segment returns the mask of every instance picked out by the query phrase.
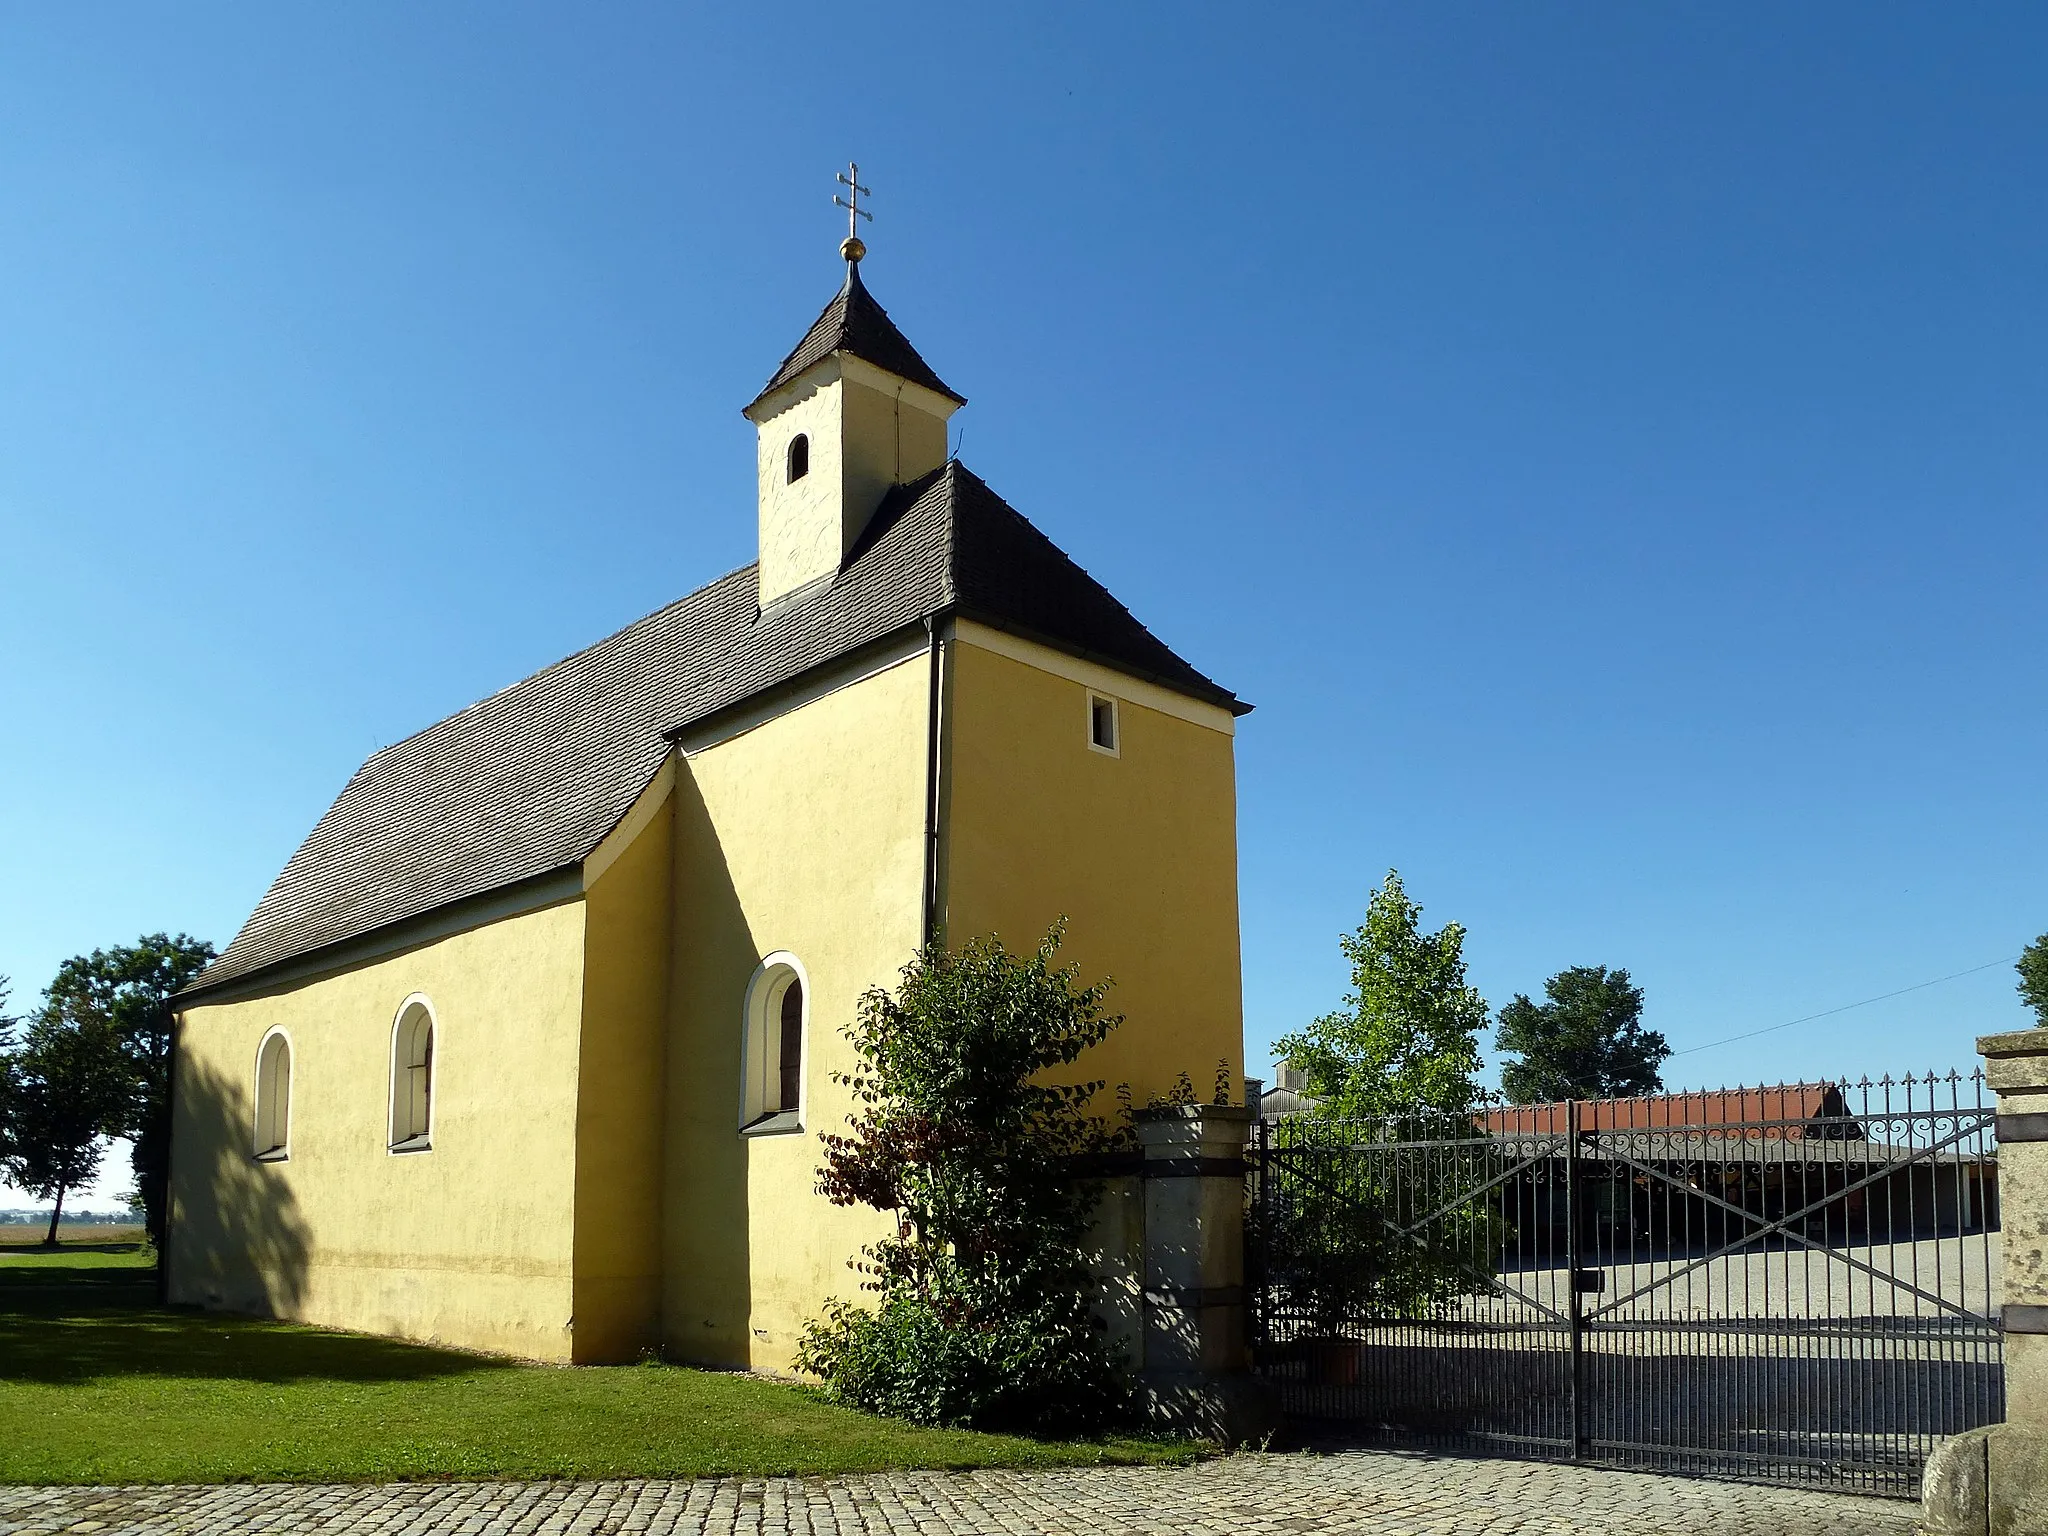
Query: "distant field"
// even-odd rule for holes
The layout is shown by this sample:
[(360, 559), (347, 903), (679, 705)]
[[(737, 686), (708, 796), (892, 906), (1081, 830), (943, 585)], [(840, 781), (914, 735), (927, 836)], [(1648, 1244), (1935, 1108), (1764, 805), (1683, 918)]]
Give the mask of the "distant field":
[[(144, 1237), (140, 1225), (104, 1225), (59, 1223), (58, 1233), (60, 1249), (81, 1250), (115, 1245), (140, 1243)], [(20, 1225), (9, 1223), (0, 1226), (0, 1248), (40, 1246), (47, 1230), (45, 1225)]]
[(137, 1244), (80, 1243), (55, 1252), (0, 1251), (0, 1483), (123, 1483), (805, 1475), (894, 1469), (1046, 1466), (1186, 1460), (1204, 1453), (1200, 1446), (1156, 1441), (1057, 1442), (921, 1428), (836, 1407), (808, 1388), (756, 1377), (667, 1366), (552, 1367), (400, 1343), (395, 1340), (153, 1306), (149, 1250)]

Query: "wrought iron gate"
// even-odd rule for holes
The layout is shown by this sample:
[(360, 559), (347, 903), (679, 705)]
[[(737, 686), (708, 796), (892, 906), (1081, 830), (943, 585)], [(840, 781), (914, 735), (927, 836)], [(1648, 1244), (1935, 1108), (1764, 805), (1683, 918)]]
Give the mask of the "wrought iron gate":
[(1982, 1077), (1805, 1085), (1500, 1109), (1454, 1120), (1418, 1115), (1346, 1122), (1303, 1113), (1258, 1125), (1250, 1175), (1255, 1359), (1290, 1415), (1336, 1434), (1436, 1438), (1526, 1455), (1594, 1460), (1914, 1497), (1926, 1455), (1942, 1437), (2003, 1417), (1996, 1154)]

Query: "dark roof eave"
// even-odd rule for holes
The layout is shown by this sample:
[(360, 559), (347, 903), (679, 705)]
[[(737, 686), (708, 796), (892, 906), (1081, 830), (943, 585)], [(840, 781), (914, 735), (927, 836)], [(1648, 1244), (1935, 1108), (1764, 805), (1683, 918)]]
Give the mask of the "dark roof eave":
[(1175, 694), (1223, 709), (1240, 719), (1256, 707), (1217, 685), (1205, 689), (1056, 638), (967, 604), (946, 604), (852, 652), (825, 659), (793, 675), (674, 724), (663, 733), (670, 742), (781, 692), (796, 693), (823, 671), (842, 666), (868, 652), (882, 652), (901, 642), (907, 635), (948, 618), (964, 618), (1122, 674), (1136, 678)]
[(210, 981), (204, 973), (168, 999), (173, 1011), (205, 1003), (214, 993), (245, 989), (280, 971), (295, 967), (319, 969), (323, 959), (357, 945), (373, 945), (389, 941), (398, 930), (471, 903), (479, 903), (528, 886), (539, 888), (581, 868), (589, 853), (554, 868), (499, 883), (329, 941), (313, 948), (282, 955)]
[[(754, 409), (771, 396), (793, 385), (813, 368), (843, 353), (857, 358), (888, 373), (895, 373), (887, 365), (865, 357), (857, 347), (839, 347), (821, 356), (794, 373), (775, 378), (741, 409), (740, 414), (750, 419)], [(967, 398), (935, 379), (929, 382), (906, 378), (906, 382), (946, 398), (957, 407), (967, 404)]]
[(674, 744), (681, 736), (714, 724), (723, 718), (743, 711), (779, 694), (798, 694), (821, 674), (856, 663), (867, 656), (886, 652), (902, 642), (906, 637), (925, 629), (939, 615), (930, 615), (901, 625), (859, 646), (819, 660), (794, 673), (681, 720), (664, 730), (663, 738)]
[(1159, 673), (1125, 660), (1094, 651), (1087, 647), (1049, 635), (1006, 618), (982, 611), (970, 604), (952, 606), (949, 612), (1105, 668), (1149, 683), (1173, 693), (1220, 708), (1239, 718), (1253, 712), (1255, 706), (1219, 685), (1203, 679), (1204, 686), (1193, 685), (1189, 681)]

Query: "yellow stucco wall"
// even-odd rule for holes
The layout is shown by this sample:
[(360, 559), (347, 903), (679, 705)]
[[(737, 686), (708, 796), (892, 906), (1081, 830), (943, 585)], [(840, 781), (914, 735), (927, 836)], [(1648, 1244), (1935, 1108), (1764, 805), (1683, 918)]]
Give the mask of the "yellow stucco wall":
[[(775, 403), (781, 409), (762, 422), (757, 439), (757, 488), (760, 600), (768, 602), (838, 568), (843, 550), (840, 511), (845, 470), (840, 425), (843, 409), (842, 386), (834, 370), (820, 368)], [(787, 481), (786, 456), (791, 440), (800, 433), (809, 437), (809, 473), (795, 483)]]
[(943, 464), (947, 455), (947, 418), (922, 408), (928, 405), (947, 407), (939, 398), (851, 359), (844, 365), (850, 370), (845, 386), (844, 414), (846, 495), (852, 524), (849, 530), (855, 536), (891, 486), (908, 483)]
[[(847, 1261), (885, 1225), (879, 1213), (830, 1207), (814, 1191), (820, 1132), (840, 1130), (852, 1104), (831, 1076), (855, 1064), (841, 1032), (868, 986), (891, 986), (919, 943), (922, 917), (931, 671), (924, 651), (675, 759), (587, 870), (583, 895), (250, 998), (189, 1008), (180, 1033), (170, 1276), (173, 1299), (548, 1359), (627, 1360), (656, 1340), (679, 1360), (787, 1370), (802, 1326), (829, 1296), (860, 1295)], [(1236, 1083), (1242, 1071), (1232, 746), (1227, 717), (1011, 639), (963, 625), (947, 651), (941, 909), (951, 939), (992, 932), (1027, 949), (1058, 913), (1070, 917), (1067, 951), (1088, 981), (1111, 974), (1126, 1027), (1080, 1064), (1083, 1074), (1129, 1083), (1140, 1104), (1185, 1070), (1206, 1099), (1220, 1059)], [(797, 1134), (742, 1136), (743, 1003), (764, 955), (794, 953), (808, 978), (803, 1127)], [(392, 1024), (412, 993), (428, 997), (437, 1017), (433, 1151), (408, 1156), (386, 1152)], [(250, 1157), (254, 1063), (264, 1033), (281, 1025), (293, 1042), (291, 1158), (262, 1164)], [(1086, 700), (1092, 686), (1120, 699), (1120, 756), (1088, 750)]]
[[(910, 481), (945, 462), (951, 402), (851, 357), (829, 357), (749, 412), (757, 422), (757, 493), (761, 597), (764, 604), (838, 570), (844, 555), (890, 487)], [(793, 483), (786, 477), (789, 443), (801, 433), (809, 438), (809, 473)]]
[[(840, 1032), (866, 987), (891, 984), (920, 942), (929, 672), (921, 655), (693, 754), (680, 766), (675, 793), (676, 898), (665, 1205), (664, 1335), (670, 1354), (687, 1361), (787, 1369), (800, 1328), (827, 1295), (856, 1296), (858, 1280), (846, 1261), (882, 1228), (877, 1213), (831, 1207), (814, 1193), (820, 1130), (839, 1130), (851, 1104), (829, 1075), (854, 1063)], [(750, 980), (766, 955), (794, 953), (809, 977), (802, 1134), (740, 1136), (744, 998)]]
[[(1130, 1084), (1137, 1105), (1171, 1090), (1176, 1072), (1186, 1071), (1200, 1099), (1211, 1098), (1219, 1060), (1230, 1074), (1233, 1101), (1241, 1102), (1243, 1071), (1233, 744), (1226, 714), (1167, 697), (1111, 672), (964, 623), (948, 654), (949, 762), (942, 893), (948, 943), (993, 933), (1014, 950), (1030, 950), (1059, 914), (1070, 919), (1062, 955), (1079, 965), (1083, 982), (1114, 978), (1107, 1006), (1126, 1015), (1126, 1025), (1077, 1064), (1083, 1076)], [(1087, 702), (1091, 686), (1119, 700), (1121, 754), (1112, 758), (1089, 748)], [(1168, 708), (1210, 719), (1203, 725), (1168, 712)]]
[(574, 1358), (579, 1361), (628, 1361), (659, 1343), (663, 1086), (666, 1050), (673, 859), (673, 769), (665, 769), (615, 836), (621, 846), (600, 848), (604, 868), (592, 877), (598, 858), (586, 863), (582, 1036), (579, 1055), (574, 1206)]
[[(172, 1300), (556, 1360), (570, 1357), (578, 1024), (583, 988), (584, 904), (573, 899), (259, 996), (186, 1010), (177, 1054), (169, 1281)], [(414, 992), (429, 998), (436, 1018), (432, 1151), (397, 1156), (387, 1151), (391, 1039), (400, 1005)], [(260, 1040), (275, 1025), (288, 1031), (294, 1051), (289, 1161), (260, 1164), (251, 1158), (254, 1065)]]

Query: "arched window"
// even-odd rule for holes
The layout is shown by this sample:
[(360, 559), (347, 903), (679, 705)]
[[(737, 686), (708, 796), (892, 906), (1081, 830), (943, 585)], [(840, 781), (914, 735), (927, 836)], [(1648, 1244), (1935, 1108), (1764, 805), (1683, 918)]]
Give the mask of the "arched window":
[(787, 451), (786, 476), (787, 482), (792, 483), (806, 475), (809, 469), (809, 444), (807, 434), (799, 434), (791, 439)]
[(257, 1055), (255, 1093), (254, 1156), (261, 1161), (285, 1161), (289, 1154), (290, 1108), (292, 1060), (289, 1039), (282, 1030), (274, 1029), (263, 1038)]
[(785, 952), (768, 956), (754, 975), (746, 998), (742, 1128), (751, 1132), (800, 1130), (804, 1082), (803, 1061), (807, 1019), (807, 990), (799, 961)]
[(393, 1031), (389, 1147), (392, 1152), (426, 1151), (431, 1147), (435, 1037), (435, 1019), (425, 998), (414, 996), (402, 1006)]

